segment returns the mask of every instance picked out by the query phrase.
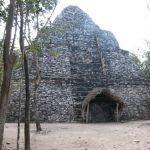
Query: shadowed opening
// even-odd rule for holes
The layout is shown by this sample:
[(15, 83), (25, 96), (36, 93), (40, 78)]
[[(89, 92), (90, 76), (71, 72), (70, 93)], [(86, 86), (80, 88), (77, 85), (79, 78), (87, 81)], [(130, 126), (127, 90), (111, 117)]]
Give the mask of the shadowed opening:
[(84, 100), (82, 107), (82, 111), (83, 119), (87, 121), (85, 122), (107, 122), (118, 121), (119, 119), (119, 114), (122, 110), (124, 104), (121, 101), (118, 97), (113, 94), (112, 93), (109, 89), (97, 88), (89, 92), (89, 93)]

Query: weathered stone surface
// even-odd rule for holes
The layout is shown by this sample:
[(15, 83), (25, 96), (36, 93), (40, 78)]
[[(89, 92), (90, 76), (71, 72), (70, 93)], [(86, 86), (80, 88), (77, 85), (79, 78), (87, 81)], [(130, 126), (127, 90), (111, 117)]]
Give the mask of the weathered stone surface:
[[(94, 23), (90, 17), (79, 8), (75, 6), (69, 6), (63, 10), (61, 14), (57, 17), (52, 25), (45, 28), (39, 34), (39, 40), (43, 43), (43, 47), (39, 59), (41, 67), (41, 83), (39, 91), (39, 109), (42, 121), (48, 121), (52, 122), (59, 121), (63, 121), (67, 122), (72, 121), (81, 121), (81, 108), (83, 100), (89, 91), (96, 87), (111, 87), (119, 97), (127, 104), (122, 114), (121, 119), (146, 119), (150, 118), (150, 110), (149, 112), (150, 105), (149, 82), (145, 80), (138, 67), (129, 59), (129, 51), (121, 50), (117, 41), (113, 34), (111, 32), (102, 30)], [(12, 93), (10, 105), (10, 110), (8, 113), (8, 120), (13, 122), (16, 118), (17, 98), (18, 91)], [(34, 72), (31, 68), (35, 68), (30, 60), (31, 86), (31, 93), (33, 93), (33, 86)], [(16, 79), (19, 77), (16, 73)], [(16, 107), (12, 107), (16, 104)]]

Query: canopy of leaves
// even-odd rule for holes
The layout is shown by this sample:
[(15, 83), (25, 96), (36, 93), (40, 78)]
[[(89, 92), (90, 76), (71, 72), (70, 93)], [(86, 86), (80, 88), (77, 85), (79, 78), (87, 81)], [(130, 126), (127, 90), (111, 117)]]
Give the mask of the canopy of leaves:
[[(53, 13), (57, 4), (57, 0), (23, 0), (24, 2), (24, 13), (26, 16), (26, 22), (28, 27), (27, 31), (28, 35), (27, 37), (29, 46), (30, 47), (30, 51), (35, 52), (39, 52), (41, 48), (41, 43), (36, 39), (31, 39), (32, 35), (31, 31), (33, 31), (39, 33), (39, 32), (50, 20), (51, 16)], [(49, 18), (45, 18), (45, 15), (47, 17)], [(36, 30), (31, 30), (34, 29)]]
[[(37, 16), (38, 18), (38, 26), (42, 26), (44, 25), (43, 20), (44, 18), (45, 20), (44, 15), (45, 14), (51, 13), (49, 12), (55, 8), (57, 4), (57, 0), (29, 0), (24, 2), (26, 2), (26, 8), (24, 8), (28, 11), (29, 15), (28, 21), (31, 22), (37, 23)], [(37, 25), (34, 26), (37, 27)], [(41, 18), (43, 19), (40, 19)]]
[(130, 53), (130, 57), (133, 62), (139, 66), (141, 70), (144, 74), (145, 78), (146, 78), (150, 79), (150, 52), (146, 52), (145, 55), (145, 59), (142, 63), (140, 60), (137, 55), (136, 55), (132, 53)]
[(42, 47), (42, 46), (41, 42), (40, 42), (36, 39), (32, 41), (30, 45), (29, 51), (30, 51), (34, 53), (39, 53)]
[(142, 64), (141, 63), (141, 62), (137, 55), (133, 53), (130, 53), (130, 57), (133, 62), (138, 65)]
[(143, 73), (144, 73), (145, 78), (150, 79), (150, 51), (144, 53), (146, 54), (143, 56), (145, 56), (145, 60), (141, 62), (139, 58), (134, 54), (131, 54), (130, 57), (134, 63), (138, 65)]
[(28, 7), (30, 15), (31, 14), (35, 14), (33, 15), (38, 14), (42, 13), (40, 14), (42, 15), (44, 13), (49, 11), (53, 9), (53, 7), (57, 5), (57, 0), (28, 0)]
[(0, 0), (0, 24), (3, 20), (5, 22), (7, 18), (6, 16), (7, 16), (8, 7), (5, 6), (5, 4), (4, 0)]

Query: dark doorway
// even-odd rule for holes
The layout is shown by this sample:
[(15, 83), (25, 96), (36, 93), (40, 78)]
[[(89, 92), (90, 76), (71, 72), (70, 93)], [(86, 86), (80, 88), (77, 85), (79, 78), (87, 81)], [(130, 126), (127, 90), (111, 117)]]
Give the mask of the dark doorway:
[(89, 122), (110, 122), (115, 121), (115, 114), (116, 108), (116, 104), (112, 99), (108, 97), (103, 94), (98, 94), (100, 95), (97, 95), (93, 101), (92, 100), (89, 106)]

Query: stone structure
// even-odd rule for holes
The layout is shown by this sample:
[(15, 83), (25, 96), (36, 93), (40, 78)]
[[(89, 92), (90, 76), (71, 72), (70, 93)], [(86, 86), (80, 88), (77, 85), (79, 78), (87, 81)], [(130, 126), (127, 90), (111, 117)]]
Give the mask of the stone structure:
[[(45, 28), (39, 34), (39, 40), (44, 44), (39, 59), (41, 67), (41, 81), (39, 95), (39, 108), (41, 120), (51, 122), (59, 122), (82, 121), (81, 113), (83, 100), (90, 91), (97, 87), (104, 87), (113, 90), (115, 95), (125, 104), (119, 118), (128, 120), (135, 119), (150, 119), (150, 89), (149, 82), (145, 80), (138, 67), (133, 63), (129, 57), (129, 52), (121, 49), (115, 37), (111, 32), (102, 30), (94, 23), (90, 17), (79, 8), (75, 6), (69, 6), (63, 10), (61, 14), (56, 18), (52, 25)], [(13, 122), (16, 118), (16, 107), (12, 107), (17, 100), (17, 91), (12, 93), (12, 96), (10, 104), (10, 110), (8, 113), (8, 120)], [(101, 107), (99, 104), (97, 107), (92, 106), (88, 109), (95, 109)], [(31, 68), (31, 73), (33, 76), (34, 73)], [(31, 75), (31, 82), (33, 78)], [(30, 65), (32, 69), (32, 63)]]

